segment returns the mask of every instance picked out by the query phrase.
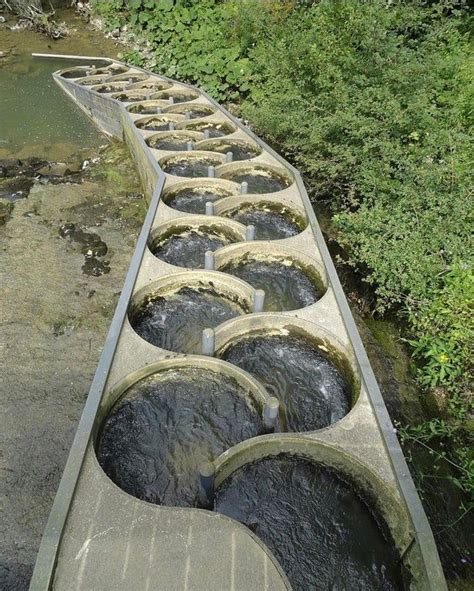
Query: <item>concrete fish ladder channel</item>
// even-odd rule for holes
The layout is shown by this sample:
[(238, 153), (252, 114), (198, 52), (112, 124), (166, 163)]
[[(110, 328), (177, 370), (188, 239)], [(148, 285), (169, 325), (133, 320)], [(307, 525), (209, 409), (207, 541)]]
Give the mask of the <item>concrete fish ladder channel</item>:
[[(54, 80), (103, 131), (126, 142), (137, 167), (150, 205), (44, 534), (31, 583), (31, 590), (158, 589), (273, 591), (292, 588), (283, 568), (263, 541), (238, 521), (211, 510), (160, 503), (125, 490), (106, 473), (99, 451), (107, 418), (142, 384), (194, 375), (219, 380), (219, 375), (263, 430), (252, 436), (236, 433), (235, 440), (202, 468), (200, 485), (212, 500), (213, 492), (244, 468), (269, 458), (294, 457), (327, 469), (357, 490), (386, 529), (406, 574), (402, 588), (443, 590), (446, 585), (431, 531), (318, 224), (298, 171), (207, 95), (196, 88), (106, 58), (92, 68), (84, 56), (84, 66), (54, 72)], [(345, 381), (348, 398), (336, 412), (321, 413), (321, 422), (312, 421), (311, 405), (300, 410), (298, 398), (277, 401), (257, 376), (224, 359), (232, 346), (250, 336), (303, 339)], [(304, 278), (303, 296), (296, 290), (279, 299), (282, 284), (278, 278), (269, 311), (260, 285), (251, 285), (244, 277), (266, 277), (289, 268), (295, 283)], [(213, 326), (199, 323), (200, 298), (214, 298), (220, 306)], [(174, 333), (165, 322), (159, 325), (157, 341), (153, 332), (167, 305), (183, 317)], [(285, 418), (286, 406), (292, 406), (292, 416)], [(332, 393), (319, 385), (325, 397)], [(186, 268), (191, 259), (195, 268)]]

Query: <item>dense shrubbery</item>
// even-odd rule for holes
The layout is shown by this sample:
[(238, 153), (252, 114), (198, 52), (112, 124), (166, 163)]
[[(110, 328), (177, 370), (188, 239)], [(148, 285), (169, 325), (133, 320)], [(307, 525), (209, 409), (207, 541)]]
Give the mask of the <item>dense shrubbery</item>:
[(452, 455), (462, 474), (460, 484), (466, 491), (474, 489), (474, 458), (469, 449), (469, 424), (472, 435), (472, 367), (469, 354), (474, 340), (472, 321), (473, 282), (472, 263), (472, 147), (468, 136), (473, 119), (473, 57), (468, 44), (469, 13), (455, 2), (389, 1), (384, 0), (332, 2), (257, 0), (159, 0), (95, 1), (94, 6), (112, 28), (126, 25), (143, 39), (143, 50), (129, 52), (127, 59), (165, 74), (201, 85), (219, 100), (240, 100), (242, 114), (306, 174), (314, 199), (326, 199), (331, 205), (340, 241), (348, 254), (348, 263), (360, 271), (364, 280), (373, 285), (378, 313), (393, 309), (406, 317), (421, 387), (441, 391), (448, 402), (443, 420), (436, 418), (404, 436), (423, 436), (425, 441), (442, 436), (455, 443)]
[(127, 60), (136, 65), (145, 65), (168, 76), (203, 85), (215, 97), (220, 100), (239, 97), (239, 93), (249, 90), (249, 60), (244, 55), (244, 49), (229, 33), (226, 27), (232, 18), (237, 15), (238, 3), (218, 3), (213, 0), (207, 0), (174, 2), (163, 0), (139, 0), (103, 2), (99, 0), (93, 3), (99, 15), (104, 16), (109, 27), (116, 28), (126, 24), (130, 29), (138, 31), (139, 38), (146, 43), (147, 51), (130, 51), (126, 56)]

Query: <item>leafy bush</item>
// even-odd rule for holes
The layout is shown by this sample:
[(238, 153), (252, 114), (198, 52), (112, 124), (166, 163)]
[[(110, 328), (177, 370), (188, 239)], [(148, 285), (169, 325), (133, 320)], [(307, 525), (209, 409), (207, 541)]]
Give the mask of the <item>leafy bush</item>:
[(430, 8), (420, 1), (387, 4), (381, 1), (363, 2), (348, 0), (344, 2), (320, 2), (290, 14), (282, 25), (259, 31), (260, 41), (249, 51), (253, 72), (251, 92), (242, 104), (242, 112), (271, 143), (278, 146), (307, 176), (314, 198), (326, 200), (332, 208), (339, 241), (347, 253), (347, 263), (356, 268), (375, 291), (377, 311), (396, 310), (408, 319), (419, 384), (423, 390), (443, 388), (449, 401), (442, 418), (435, 417), (402, 433), (416, 442), (445, 442), (447, 451), (439, 459), (448, 458), (459, 477), (453, 479), (474, 501), (474, 461), (472, 449), (472, 351), (473, 339), (472, 210), (472, 143), (469, 137), (473, 119), (473, 60), (466, 29), (468, 14), (447, 3), (434, 3)]
[[(174, 2), (170, 0), (138, 0), (105, 2), (97, 1), (93, 3), (98, 13), (114, 26), (119, 26), (125, 22), (134, 30), (139, 31), (139, 35), (146, 44), (147, 50), (145, 54), (141, 51), (132, 51), (125, 55), (134, 65), (145, 65), (167, 76), (177, 78), (190, 83), (199, 83), (218, 99), (231, 99), (248, 90), (249, 60), (243, 54), (243, 50), (235, 36), (229, 36), (227, 26), (238, 10), (238, 2), (226, 4), (210, 0), (190, 0)], [(110, 20), (109, 13), (114, 15)]]
[[(139, 49), (128, 53), (128, 60), (172, 77), (198, 84), (219, 100), (240, 100), (242, 115), (305, 174), (314, 199), (326, 200), (332, 208), (339, 241), (347, 253), (347, 263), (358, 270), (375, 291), (377, 311), (396, 310), (407, 319), (421, 388), (445, 388), (451, 401), (444, 422), (448, 427), (444, 435), (452, 440), (456, 464), (462, 466), (464, 489), (471, 492), (465, 470), (472, 470), (472, 457), (466, 451), (465, 425), (472, 415), (469, 353), (473, 335), (469, 323), (472, 312), (472, 143), (469, 138), (474, 116), (473, 52), (469, 44), (470, 13), (455, 1), (426, 1), (348, 0), (341, 2), (299, 0), (161, 0), (94, 1), (95, 10), (113, 27), (126, 25), (142, 39)], [(418, 427), (421, 433), (434, 432), (430, 421)]]

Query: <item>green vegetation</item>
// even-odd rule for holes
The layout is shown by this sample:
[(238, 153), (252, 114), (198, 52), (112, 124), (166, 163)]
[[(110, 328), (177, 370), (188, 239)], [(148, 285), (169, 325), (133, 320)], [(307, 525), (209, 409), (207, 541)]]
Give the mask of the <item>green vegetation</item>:
[(252, 126), (305, 174), (313, 199), (329, 202), (339, 241), (347, 253), (347, 261), (372, 288), (376, 298), (375, 313), (397, 312), (406, 323), (420, 387), (427, 400), (437, 400), (431, 421), (402, 429), (402, 438), (445, 450), (438, 456), (455, 466), (454, 483), (470, 496), (470, 509), (474, 504), (474, 484), (472, 366), (470, 355), (474, 338), (472, 315), (473, 289), (472, 254), (472, 145), (469, 134), (472, 128), (474, 97), (474, 61), (469, 36), (473, 18), (462, 2), (355, 0), (335, 1), (219, 0), (161, 0), (95, 1), (92, 6), (112, 29), (126, 24), (129, 31), (135, 32), (140, 49), (129, 51), (125, 57), (131, 62), (201, 86), (217, 99), (233, 102)]

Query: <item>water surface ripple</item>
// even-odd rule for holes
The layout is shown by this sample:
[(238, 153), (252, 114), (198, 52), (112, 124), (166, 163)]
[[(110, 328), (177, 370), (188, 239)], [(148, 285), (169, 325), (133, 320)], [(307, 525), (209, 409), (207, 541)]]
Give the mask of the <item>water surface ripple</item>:
[(249, 398), (243, 388), (232, 378), (209, 370), (192, 368), (181, 368), (177, 370), (168, 370), (143, 379), (129, 389), (107, 418), (98, 443), (98, 459), (106, 474), (124, 491), (140, 499), (157, 504), (191, 507), (196, 507), (203, 503), (199, 489), (199, 465), (203, 462), (210, 461), (227, 449), (245, 439), (258, 435), (262, 430), (260, 414), (254, 401)]
[(269, 547), (286, 573), (294, 591), (330, 590), (335, 591), (393, 591), (403, 589), (398, 554), (390, 543), (366, 504), (346, 482), (332, 470), (305, 460), (281, 454), (275, 458), (267, 458), (245, 466), (223, 483), (217, 493), (215, 503), (216, 510), (245, 524)]
[(207, 250), (213, 251), (231, 242), (231, 240), (222, 233), (216, 232), (209, 229), (203, 231), (191, 230), (180, 232), (167, 237), (162, 240), (155, 243), (151, 249), (155, 256), (171, 264), (183, 267), (194, 268), (204, 268), (204, 264), (205, 254)]
[(306, 431), (319, 429), (328, 426), (344, 417), (351, 408), (350, 388), (340, 372), (331, 361), (321, 354), (319, 350), (303, 337), (290, 335), (256, 335), (242, 338), (227, 348), (220, 357), (245, 370), (258, 379), (270, 394), (280, 400), (283, 415), (283, 423), (288, 431)]
[(165, 297), (159, 296), (151, 299), (131, 316), (130, 321), (136, 332), (144, 339), (152, 344), (174, 352), (191, 353), (197, 354), (201, 353), (201, 347), (202, 329), (207, 328), (213, 328), (224, 321), (244, 313), (242, 306), (223, 295), (210, 288), (183, 287), (173, 294)]
[(320, 296), (318, 289), (312, 280), (302, 269), (295, 265), (285, 264), (279, 261), (269, 260), (256, 260), (247, 257), (234, 263), (229, 264), (220, 269), (220, 270), (245, 280), (256, 289), (263, 289), (265, 293), (264, 311), (288, 311), (303, 308), (316, 302)]

